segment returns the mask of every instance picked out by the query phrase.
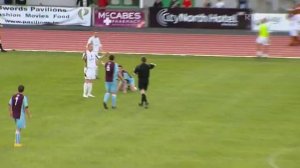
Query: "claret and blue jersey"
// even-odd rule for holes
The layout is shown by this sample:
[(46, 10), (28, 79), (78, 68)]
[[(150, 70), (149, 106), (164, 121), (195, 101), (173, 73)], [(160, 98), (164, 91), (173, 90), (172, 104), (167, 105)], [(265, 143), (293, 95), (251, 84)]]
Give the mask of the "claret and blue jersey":
[(112, 61), (107, 61), (109, 62), (105, 63), (105, 81), (106, 91), (109, 92), (115, 93), (117, 91), (118, 79), (118, 64)]
[(9, 101), (9, 105), (11, 106), (13, 114), (13, 118), (14, 118), (16, 122), (17, 128), (25, 128), (26, 123), (25, 118), (25, 108), (28, 108), (28, 101), (27, 97), (20, 93), (13, 95)]

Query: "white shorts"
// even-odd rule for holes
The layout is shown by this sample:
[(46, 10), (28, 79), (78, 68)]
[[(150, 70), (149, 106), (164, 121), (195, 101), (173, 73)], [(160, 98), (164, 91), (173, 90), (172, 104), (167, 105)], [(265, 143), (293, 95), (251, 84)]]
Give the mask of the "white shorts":
[(256, 43), (263, 45), (269, 45), (269, 38), (265, 37), (259, 37), (256, 39)]
[(93, 80), (96, 79), (96, 68), (86, 68), (85, 73), (85, 79), (89, 80)]
[(98, 54), (101, 50), (101, 48), (97, 47), (93, 47), (93, 52), (94, 52)]
[(296, 29), (292, 29), (289, 31), (289, 35), (294, 37), (297, 36), (298, 36), (298, 30)]

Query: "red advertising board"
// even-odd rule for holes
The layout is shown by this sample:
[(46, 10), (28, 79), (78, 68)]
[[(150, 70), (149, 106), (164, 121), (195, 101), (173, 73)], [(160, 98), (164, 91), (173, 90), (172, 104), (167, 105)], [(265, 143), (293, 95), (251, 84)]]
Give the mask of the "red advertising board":
[(94, 26), (101, 27), (126, 27), (137, 28), (141, 28), (145, 26), (145, 15), (143, 11), (137, 10), (127, 10), (109, 9), (95, 9), (94, 16)]

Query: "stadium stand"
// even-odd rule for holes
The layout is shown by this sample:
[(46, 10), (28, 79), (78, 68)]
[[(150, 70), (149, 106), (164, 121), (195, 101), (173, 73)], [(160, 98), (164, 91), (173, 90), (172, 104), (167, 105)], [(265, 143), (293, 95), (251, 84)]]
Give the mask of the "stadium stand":
[[(254, 10), (254, 12), (265, 12), (269, 13), (274, 12), (286, 12), (288, 8), (289, 8), (295, 4), (300, 2), (299, 0), (248, 0), (249, 6), (250, 8)], [(226, 4), (226, 8), (236, 8), (238, 5), (238, 0), (224, 0), (225, 4)], [(202, 7), (204, 2), (204, 0), (194, 0), (193, 6), (196, 7)], [(145, 7), (149, 7), (152, 6), (155, 0), (148, 0), (144, 2)], [(211, 0), (212, 4), (215, 4), (217, 0)], [(166, 2), (169, 0), (163, 0)]]

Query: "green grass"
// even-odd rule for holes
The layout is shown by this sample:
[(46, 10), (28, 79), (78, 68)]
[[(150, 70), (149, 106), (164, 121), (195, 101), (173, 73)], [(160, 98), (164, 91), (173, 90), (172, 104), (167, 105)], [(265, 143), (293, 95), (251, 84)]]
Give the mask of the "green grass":
[[(81, 54), (67, 53), (25, 52), (10, 52), (0, 55), (0, 168), (140, 168), (273, 168), (269, 163), (274, 163), (281, 168), (298, 168), (300, 164), (300, 86), (300, 60), (279, 59), (231, 58), (196, 57), (148, 56), (149, 62), (154, 62), (159, 65), (151, 72), (151, 81), (148, 95), (150, 103), (150, 108), (146, 110), (136, 106), (140, 98), (139, 93), (118, 94), (118, 109), (105, 111), (102, 107), (102, 100), (104, 92), (103, 78), (95, 82), (93, 92), (97, 97), (93, 99), (82, 99), (83, 69), (83, 63), (81, 59)], [(22, 142), (25, 146), (18, 149), (13, 148), (14, 134), (14, 122), (8, 117), (7, 106), (10, 96), (16, 91), (17, 85), (22, 83), (26, 86), (25, 94), (28, 95), (33, 118), (28, 122), (27, 127), (22, 133)], [(139, 63), (139, 57), (135, 56), (117, 55), (117, 61), (130, 71)], [(101, 77), (103, 72), (101, 68)]]

